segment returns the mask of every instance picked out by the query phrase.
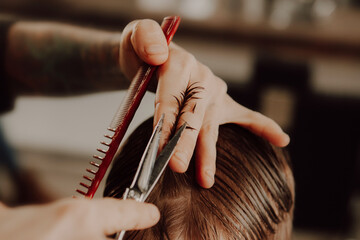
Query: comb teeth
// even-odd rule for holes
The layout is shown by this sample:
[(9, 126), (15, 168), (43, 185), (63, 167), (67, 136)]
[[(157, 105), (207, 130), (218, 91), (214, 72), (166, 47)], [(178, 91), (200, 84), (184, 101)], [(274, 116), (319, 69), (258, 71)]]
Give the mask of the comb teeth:
[[(83, 178), (89, 181), (90, 181), (90, 185), (83, 182), (80, 182), (80, 185), (85, 188), (90, 189), (92, 183), (93, 185), (94, 178), (92, 178), (86, 175), (84, 175)], [(90, 161), (89, 163), (93, 166), (97, 168), (99, 168), (101, 164), (94, 161)], [(93, 155), (93, 158), (98, 160), (103, 161), (104, 159), (104, 157), (97, 155)], [(95, 170), (87, 168), (86, 171), (94, 175), (98, 174), (97, 173)], [(79, 189), (76, 189), (77, 192), (85, 196), (87, 196), (88, 193), (85, 192)], [(99, 151), (101, 153), (106, 154), (107, 152), (107, 150), (102, 149), (98, 148), (97, 151)], [(110, 143), (108, 143), (103, 141), (100, 143), (108, 147), (110, 146)], [(106, 137), (110, 139), (112, 139), (112, 136), (108, 135), (103, 135)], [(87, 192), (89, 191), (88, 189)], [(111, 130), (110, 128), (109, 130)]]
[(116, 129), (110, 127), (107, 128), (109, 131), (116, 132)]
[(93, 178), (91, 178), (85, 175), (83, 175), (83, 178), (91, 182), (93, 181)]
[(80, 182), (80, 185), (86, 188), (89, 188), (90, 186), (82, 182)]
[(90, 163), (92, 166), (99, 167), (101, 165), (95, 162), (91, 161)]
[(97, 151), (98, 151), (105, 154), (107, 153), (107, 150), (105, 150), (98, 148)]
[(97, 155), (93, 155), (93, 158), (97, 159), (101, 161), (104, 159), (104, 158)]
[(110, 146), (110, 143), (109, 143), (102, 141), (100, 143), (108, 147)]
[(85, 192), (78, 189), (76, 189), (76, 192), (80, 193), (78, 194), (86, 195), (86, 193)]
[(96, 171), (91, 169), (88, 169), (87, 167), (86, 171), (95, 175), (96, 173)]
[(114, 137), (107, 134), (105, 134), (104, 137), (111, 139)]
[[(94, 179), (88, 176), (84, 175), (83, 174), (83, 178), (91, 182), (94, 180)], [(80, 182), (80, 185), (87, 189), (91, 188), (89, 187), (91, 186), (82, 182)], [(85, 196), (85, 195), (88, 194), (83, 191), (79, 189), (76, 189), (76, 193), (77, 192)], [(95, 171), (88, 169), (87, 168), (88, 173), (90, 171), (92, 173)]]

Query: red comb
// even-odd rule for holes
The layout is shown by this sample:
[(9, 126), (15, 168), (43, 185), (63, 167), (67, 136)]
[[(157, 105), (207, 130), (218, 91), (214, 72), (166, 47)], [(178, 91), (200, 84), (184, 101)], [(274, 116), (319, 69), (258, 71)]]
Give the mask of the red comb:
[[(108, 130), (112, 132), (113, 135), (103, 135), (107, 138), (111, 140), (109, 143), (102, 141), (101, 144), (105, 146), (108, 150), (97, 149), (103, 156), (94, 155), (95, 161), (91, 161), (90, 164), (98, 170), (86, 169), (93, 177), (90, 177), (85, 175), (82, 177), (90, 183), (88, 185), (82, 182), (79, 184), (87, 190), (83, 191), (78, 189), (76, 191), (81, 194), (92, 199), (111, 162), (115, 154), (138, 107), (146, 91), (152, 76), (158, 66), (151, 66), (146, 64), (140, 68), (132, 81), (125, 97)], [(165, 35), (168, 44), (170, 43), (180, 23), (180, 17), (176, 16), (170, 16), (164, 18), (161, 26)]]

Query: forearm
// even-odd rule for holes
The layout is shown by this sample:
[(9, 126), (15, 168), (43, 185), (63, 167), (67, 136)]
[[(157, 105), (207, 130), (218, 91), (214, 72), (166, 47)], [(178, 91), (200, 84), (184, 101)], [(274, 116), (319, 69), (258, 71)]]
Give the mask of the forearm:
[(18, 22), (9, 29), (8, 36), (8, 41), (5, 60), (7, 74), (15, 85), (16, 91), (21, 93), (30, 94), (34, 93), (41, 94), (72, 94), (125, 88), (130, 82), (123, 77), (120, 71), (119, 62), (119, 56), (120, 34), (78, 27), (62, 24), (46, 22)]

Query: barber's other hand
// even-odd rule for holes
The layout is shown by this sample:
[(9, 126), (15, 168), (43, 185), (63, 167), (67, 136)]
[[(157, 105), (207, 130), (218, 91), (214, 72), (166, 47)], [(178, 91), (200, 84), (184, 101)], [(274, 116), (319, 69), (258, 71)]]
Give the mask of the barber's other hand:
[(158, 209), (152, 204), (141, 203), (131, 200), (121, 200), (106, 198), (93, 200), (85, 199), (67, 199), (44, 205), (35, 205), (13, 208), (8, 208), (0, 203), (0, 239), (17, 240), (27, 239), (28, 240), (77, 240), (82, 239), (91, 240), (104, 240), (107, 236), (123, 230), (141, 229), (150, 227), (157, 223), (160, 215)]
[(123, 72), (129, 79), (133, 78), (142, 61), (152, 65), (161, 65), (158, 71), (158, 83), (156, 93), (154, 124), (159, 120), (161, 115), (165, 113), (163, 130), (165, 137), (162, 146), (170, 134), (170, 130), (175, 123), (179, 107), (176, 98), (181, 101), (183, 93), (188, 89), (195, 93), (186, 103), (181, 110), (180, 120), (176, 123), (178, 127), (185, 122), (191, 127), (184, 132), (169, 164), (172, 169), (177, 172), (185, 172), (196, 146), (196, 165), (198, 183), (203, 187), (207, 188), (212, 186), (214, 182), (216, 151), (216, 145), (219, 125), (227, 123), (235, 123), (243, 126), (258, 135), (268, 140), (275, 145), (282, 147), (287, 145), (290, 139), (274, 121), (235, 102), (227, 93), (227, 86), (225, 82), (213, 74), (209, 68), (197, 61), (193, 55), (173, 43), (168, 47), (163, 33), (159, 24), (151, 20), (140, 20), (129, 23), (123, 32), (120, 50), (120, 65)]

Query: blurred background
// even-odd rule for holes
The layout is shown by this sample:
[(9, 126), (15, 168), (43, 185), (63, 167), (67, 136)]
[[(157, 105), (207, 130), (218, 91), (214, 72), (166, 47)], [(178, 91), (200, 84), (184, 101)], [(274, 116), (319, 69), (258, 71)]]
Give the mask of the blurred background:
[[(341, 0), (101, 0), (0, 0), (0, 14), (17, 16), (21, 19), (50, 20), (109, 30), (121, 30), (131, 20), (142, 18), (151, 18), (160, 22), (164, 16), (176, 14), (183, 19), (174, 41), (195, 55), (195, 57), (208, 66), (229, 85), (229, 94), (236, 100), (247, 107), (257, 110), (277, 121), (291, 135), (291, 142), (288, 148), (292, 159), (296, 183), (296, 203), (294, 225), (294, 239), (360, 239), (360, 40), (360, 0)], [(54, 198), (72, 196), (92, 154), (93, 154), (122, 97), (124, 92), (111, 92), (66, 98), (18, 97), (15, 109), (0, 118), (4, 134), (4, 144), (13, 149), (12, 156), (34, 177), (33, 181), (40, 185), (42, 189), (38, 194)], [(10, 203), (15, 201), (14, 185), (6, 168), (0, 167), (0, 199)], [(153, 94), (148, 94), (142, 104), (132, 128), (153, 113)]]

